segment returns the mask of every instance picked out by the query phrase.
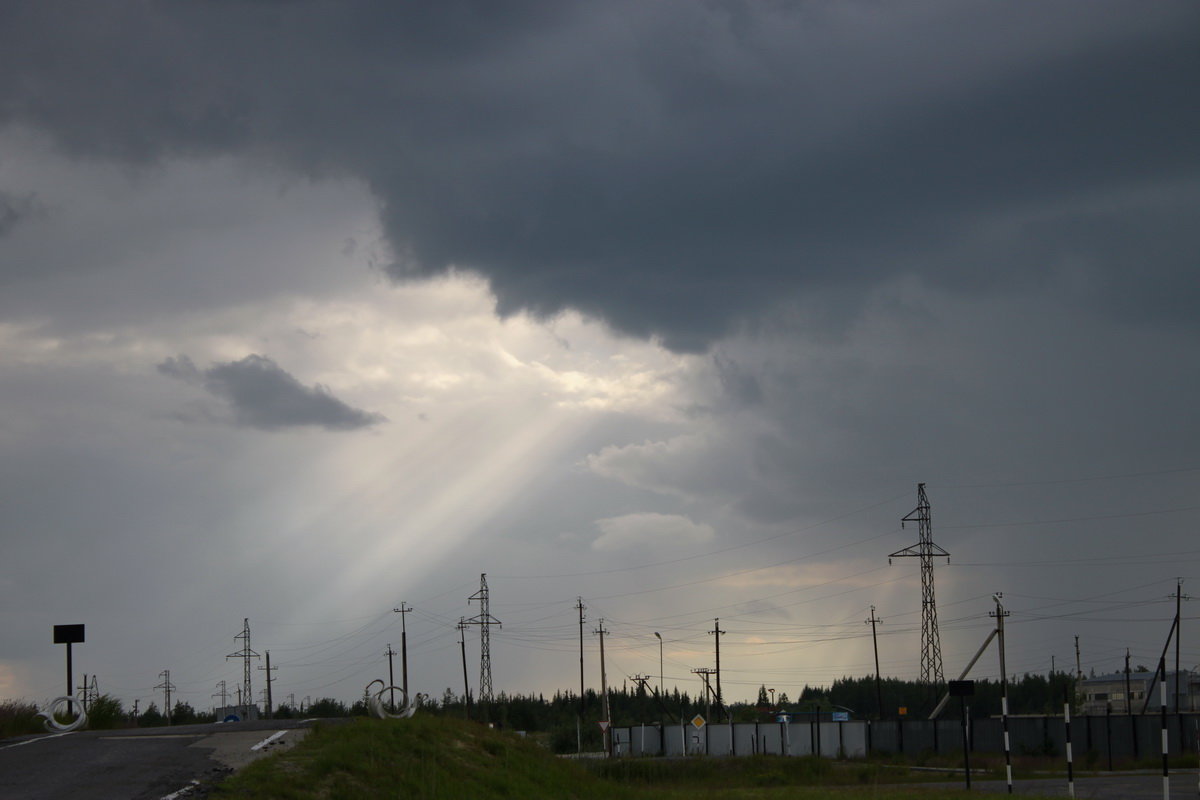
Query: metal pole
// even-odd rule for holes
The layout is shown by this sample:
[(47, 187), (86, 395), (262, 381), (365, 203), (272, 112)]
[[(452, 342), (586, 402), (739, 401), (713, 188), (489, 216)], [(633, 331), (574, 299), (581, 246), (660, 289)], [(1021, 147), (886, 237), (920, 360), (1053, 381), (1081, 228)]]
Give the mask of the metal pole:
[(72, 644), (67, 641), (66, 646), (67, 687), (66, 696), (70, 697), (74, 696), (73, 679), (72, 652)]
[(968, 723), (967, 724), (968, 715), (966, 701), (966, 696), (960, 698), (961, 703), (962, 725), (962, 735), (964, 758), (964, 765), (965, 787), (969, 791), (971, 787), (971, 782), (969, 758)]
[(1111, 702), (1106, 703), (1106, 740), (1107, 762), (1108, 770), (1112, 772), (1112, 745), (1111, 722)]

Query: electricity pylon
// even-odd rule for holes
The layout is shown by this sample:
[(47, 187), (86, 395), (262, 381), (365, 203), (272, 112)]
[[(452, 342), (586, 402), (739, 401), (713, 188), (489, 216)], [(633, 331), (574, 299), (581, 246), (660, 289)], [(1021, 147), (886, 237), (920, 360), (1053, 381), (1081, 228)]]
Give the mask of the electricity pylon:
[(922, 637), (920, 675), (920, 682), (936, 686), (944, 682), (934, 589), (933, 556), (946, 557), (948, 563), (950, 554), (932, 541), (930, 505), (927, 498), (924, 483), (918, 483), (918, 507), (902, 519), (902, 529), (905, 522), (916, 521), (919, 526), (919, 540), (917, 544), (892, 553), (888, 560), (899, 557), (918, 557), (920, 561), (922, 581)]
[(491, 625), (498, 625), (502, 627), (502, 623), (491, 615), (489, 609), (489, 593), (485, 572), (481, 576), (480, 590), (468, 597), (468, 603), (474, 600), (478, 600), (480, 604), (480, 613), (464, 622), (480, 626), (481, 653), (479, 703), (492, 702), (493, 696), (490, 653), (489, 629)]
[(244, 705), (242, 710), (244, 718), (249, 719), (249, 706), (253, 705), (251, 658), (260, 658), (259, 654), (252, 650), (250, 646), (250, 630), (248, 618), (244, 618), (244, 628), (241, 634), (235, 635), (235, 640), (240, 639), (244, 640), (242, 650), (229, 654), (225, 658), (242, 658), (244, 663), (242, 692), (240, 705)]

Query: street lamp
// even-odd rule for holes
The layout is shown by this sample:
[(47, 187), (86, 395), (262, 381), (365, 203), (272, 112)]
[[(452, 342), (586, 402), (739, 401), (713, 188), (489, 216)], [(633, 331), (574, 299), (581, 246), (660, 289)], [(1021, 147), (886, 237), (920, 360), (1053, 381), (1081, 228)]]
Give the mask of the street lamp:
[(663, 640), (661, 634), (655, 630), (654, 634), (659, 641), (660, 645), (660, 699), (663, 694)]
[(771, 698), (771, 705), (773, 709), (775, 706), (775, 688), (769, 688), (767, 692), (770, 692)]

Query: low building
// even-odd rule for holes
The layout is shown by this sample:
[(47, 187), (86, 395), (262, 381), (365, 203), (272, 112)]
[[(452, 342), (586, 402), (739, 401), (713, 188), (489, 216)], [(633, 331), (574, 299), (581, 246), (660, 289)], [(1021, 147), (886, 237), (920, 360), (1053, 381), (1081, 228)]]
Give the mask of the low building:
[[(1156, 671), (1126, 673), (1122, 672), (1097, 676), (1083, 680), (1080, 686), (1081, 701), (1079, 713), (1091, 715), (1141, 713), (1159, 712), (1161, 705), (1161, 688), (1156, 679)], [(1181, 711), (1196, 711), (1200, 700), (1200, 676), (1187, 671), (1167, 673), (1167, 711), (1174, 711), (1178, 692), (1178, 706)]]

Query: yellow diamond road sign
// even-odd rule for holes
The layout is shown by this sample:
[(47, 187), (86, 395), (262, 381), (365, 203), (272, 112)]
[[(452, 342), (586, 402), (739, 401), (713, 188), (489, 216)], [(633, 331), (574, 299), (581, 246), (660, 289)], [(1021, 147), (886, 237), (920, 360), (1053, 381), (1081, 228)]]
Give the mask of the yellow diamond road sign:
[(699, 715), (697, 715), (691, 720), (691, 724), (697, 729), (701, 729), (705, 725), (705, 721), (703, 717)]

